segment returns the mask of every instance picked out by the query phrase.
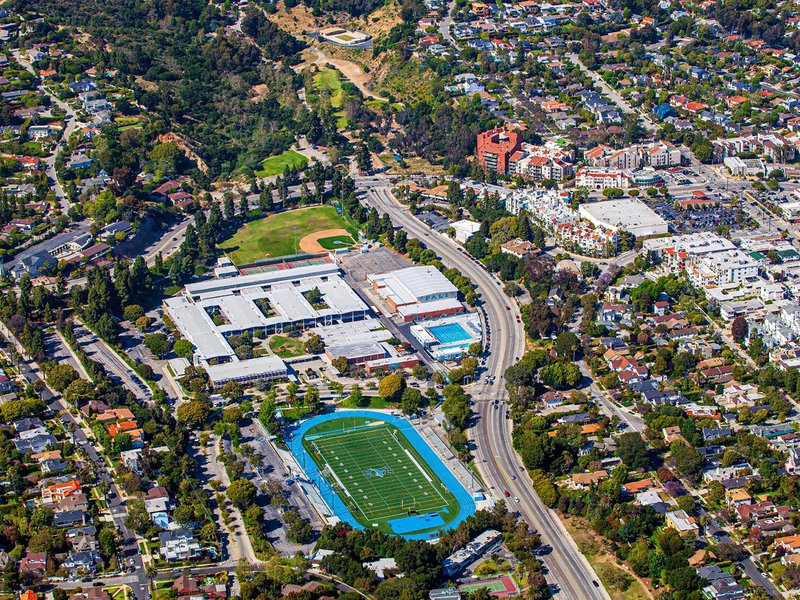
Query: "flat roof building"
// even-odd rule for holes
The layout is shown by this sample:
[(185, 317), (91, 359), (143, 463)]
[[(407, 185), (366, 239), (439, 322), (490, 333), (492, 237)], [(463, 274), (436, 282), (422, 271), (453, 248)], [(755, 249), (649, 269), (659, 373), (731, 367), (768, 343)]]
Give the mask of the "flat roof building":
[(389, 304), (393, 311), (397, 311), (398, 307), (452, 298), (457, 298), (458, 290), (442, 273), (432, 266), (414, 266), (384, 274), (367, 275), (367, 279), (371, 284), (374, 290)]
[(303, 329), (320, 325), (354, 322), (370, 317), (369, 308), (340, 276), (339, 268), (334, 263), (283, 269), (261, 273), (221, 278), (187, 285), (182, 295), (167, 299), (164, 303), (165, 310), (181, 333), (195, 347), (194, 364), (205, 368), (214, 386), (230, 381), (244, 381), (285, 377), (288, 371), (285, 364), (279, 357), (270, 356), (240, 361), (227, 339), (231, 335), (250, 333), (263, 336), (282, 332), (286, 329)]
[(639, 200), (629, 199), (621, 199), (580, 205), (579, 212), (581, 216), (596, 226), (615, 231), (626, 230), (639, 238), (668, 233), (668, 224), (661, 217)]

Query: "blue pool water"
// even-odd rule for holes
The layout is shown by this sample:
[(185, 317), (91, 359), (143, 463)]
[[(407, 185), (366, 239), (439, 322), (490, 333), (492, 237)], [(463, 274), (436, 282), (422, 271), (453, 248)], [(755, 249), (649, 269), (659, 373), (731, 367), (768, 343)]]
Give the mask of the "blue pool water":
[(457, 323), (450, 323), (428, 328), (429, 332), (443, 344), (446, 344), (465, 341), (472, 339), (470, 335), (462, 326)]

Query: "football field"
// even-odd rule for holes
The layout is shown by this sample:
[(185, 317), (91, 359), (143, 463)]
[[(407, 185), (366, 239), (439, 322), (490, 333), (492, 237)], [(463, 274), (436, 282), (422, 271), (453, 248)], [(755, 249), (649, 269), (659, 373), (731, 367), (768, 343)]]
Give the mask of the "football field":
[[(400, 430), (389, 423), (364, 419), (343, 418), (327, 422), (309, 430), (303, 438), (303, 445), (328, 483), (357, 520), (366, 527), (376, 527), (388, 533), (398, 533), (420, 527), (436, 528), (452, 520), (459, 512), (459, 503)], [(419, 515), (432, 520), (426, 521), (415, 518)]]

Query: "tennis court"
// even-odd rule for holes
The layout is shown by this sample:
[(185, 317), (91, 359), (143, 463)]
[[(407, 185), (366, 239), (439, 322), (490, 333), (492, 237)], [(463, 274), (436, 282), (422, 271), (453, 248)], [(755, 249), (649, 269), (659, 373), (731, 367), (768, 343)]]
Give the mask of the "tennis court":
[(439, 529), (459, 514), (459, 503), (400, 430), (385, 421), (349, 418), (330, 421), (309, 430), (303, 437), (303, 445), (325, 478), (356, 519), (366, 527), (376, 527), (388, 533), (405, 533), (422, 530)]
[(480, 589), (486, 589), (490, 595), (499, 598), (507, 598), (519, 595), (520, 591), (516, 583), (508, 576), (482, 580), (466, 584), (459, 586), (458, 590), (463, 594), (473, 593)]

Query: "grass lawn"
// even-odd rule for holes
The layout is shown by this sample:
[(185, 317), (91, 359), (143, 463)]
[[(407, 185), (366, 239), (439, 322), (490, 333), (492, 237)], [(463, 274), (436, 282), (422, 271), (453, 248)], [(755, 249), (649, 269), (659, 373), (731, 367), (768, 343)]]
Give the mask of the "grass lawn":
[(289, 358), (305, 354), (304, 346), (302, 341), (281, 335), (273, 335), (269, 341), (269, 347), (275, 354), (281, 358)]
[(292, 420), (301, 419), (306, 416), (308, 412), (308, 408), (300, 406), (301, 407), (282, 408), (280, 409), (282, 414), (284, 418), (288, 420)]
[(352, 237), (342, 235), (340, 236), (335, 236), (318, 239), (318, 243), (327, 250), (335, 250), (341, 248), (352, 246), (355, 243)]
[(221, 248), (227, 253), (236, 265), (248, 264), (260, 259), (296, 254), (295, 241), (299, 242), (306, 235), (323, 230), (349, 227), (347, 221), (338, 215), (334, 207), (327, 205), (288, 211), (245, 224), (230, 238), (221, 244)]
[(331, 69), (324, 69), (315, 75), (315, 84), (318, 89), (331, 91), (331, 107), (340, 109), (343, 103), (344, 95), (342, 88), (342, 83), (338, 71)]
[(253, 174), (257, 177), (262, 178), (282, 174), (286, 166), (300, 168), (305, 167), (309, 162), (308, 158), (293, 150), (288, 150), (280, 154), (269, 157), (262, 161), (261, 169)]
[[(342, 88), (342, 82), (338, 71), (331, 69), (324, 69), (316, 74), (314, 82), (316, 87), (320, 90), (328, 90), (330, 93), (330, 98), (331, 106), (335, 109), (340, 109), (344, 101), (344, 92)], [(347, 127), (347, 119), (343, 112), (340, 111), (333, 114), (337, 117), (337, 127), (343, 129)]]
[(389, 405), (384, 399), (379, 396), (370, 397), (364, 396), (362, 404), (357, 404), (348, 397), (340, 404), (341, 407), (346, 408), (357, 408), (380, 409), (386, 409)]
[(459, 510), (459, 503), (417, 451), (415, 447), (396, 426), (379, 420), (356, 418), (339, 418), (312, 427), (303, 436), (303, 446), (356, 519), (366, 527), (374, 527), (386, 533), (393, 533), (397, 524), (393, 521), (437, 512), (441, 520), (433, 523), (422, 519), (405, 525), (407, 533), (420, 533), (439, 528), (457, 517)]

